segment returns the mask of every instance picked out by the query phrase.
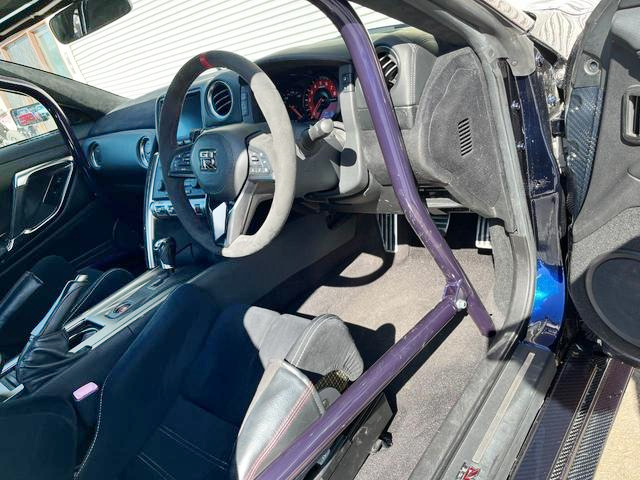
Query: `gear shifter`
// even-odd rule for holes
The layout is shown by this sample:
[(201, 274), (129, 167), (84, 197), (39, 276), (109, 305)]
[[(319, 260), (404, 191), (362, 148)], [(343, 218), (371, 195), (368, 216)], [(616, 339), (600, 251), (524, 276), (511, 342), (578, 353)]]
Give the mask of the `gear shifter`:
[(73, 280), (68, 282), (51, 308), (45, 316), (32, 331), (29, 340), (18, 358), (16, 366), (16, 378), (24, 387), (26, 391), (31, 392), (57, 374), (63, 368), (75, 361), (77, 357), (69, 353), (69, 337), (63, 326), (72, 308), (87, 289), (89, 284), (87, 275), (79, 275)]
[(154, 243), (153, 248), (154, 255), (163, 270), (167, 270), (171, 272), (175, 269), (176, 261), (176, 241), (171, 237), (167, 237), (158, 240)]

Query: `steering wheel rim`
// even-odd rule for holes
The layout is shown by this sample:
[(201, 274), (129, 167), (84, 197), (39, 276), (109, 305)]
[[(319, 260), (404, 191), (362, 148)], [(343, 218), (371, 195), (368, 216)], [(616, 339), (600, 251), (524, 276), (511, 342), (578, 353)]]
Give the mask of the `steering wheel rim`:
[[(294, 135), (290, 120), (280, 94), (271, 80), (254, 62), (234, 53), (222, 51), (210, 51), (195, 56), (183, 65), (174, 78), (164, 98), (159, 120), (158, 137), (159, 157), (167, 193), (179, 220), (190, 235), (203, 247), (215, 254), (227, 257), (241, 257), (253, 254), (262, 249), (276, 237), (286, 222), (295, 197), (296, 156)], [(200, 75), (211, 68), (223, 68), (236, 72), (250, 87), (270, 129), (269, 157), (275, 185), (271, 207), (263, 223), (256, 233), (249, 235), (242, 234), (223, 247), (216, 244), (212, 230), (196, 215), (184, 191), (184, 178), (177, 178), (171, 175), (171, 163), (178, 147), (177, 140), (178, 125), (184, 99), (193, 81)], [(247, 173), (245, 184), (251, 181)]]

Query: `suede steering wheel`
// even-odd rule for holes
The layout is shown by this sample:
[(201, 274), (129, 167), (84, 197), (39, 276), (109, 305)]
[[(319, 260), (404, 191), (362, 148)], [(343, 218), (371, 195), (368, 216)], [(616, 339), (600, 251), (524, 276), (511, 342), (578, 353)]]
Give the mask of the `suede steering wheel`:
[[(296, 172), (296, 157), (294, 136), (290, 120), (280, 94), (268, 76), (254, 63), (239, 55), (223, 51), (209, 51), (193, 58), (183, 65), (174, 78), (164, 98), (159, 121), (158, 136), (159, 158), (167, 192), (177, 216), (189, 234), (207, 250), (225, 257), (242, 257), (258, 252), (275, 238), (286, 222), (294, 200)], [(193, 81), (201, 74), (210, 68), (224, 68), (234, 71), (249, 85), (266, 120), (266, 124), (239, 123), (203, 130), (190, 146), (178, 146), (177, 132), (184, 99)], [(184, 177), (192, 175), (196, 177), (200, 187), (207, 194), (206, 223), (194, 211), (184, 191)], [(259, 229), (252, 235), (245, 234), (260, 200), (273, 196), (273, 200), (266, 218)], [(212, 207), (222, 203), (227, 205), (225, 232), (222, 242), (214, 240)], [(190, 149), (190, 172), (185, 173), (184, 163), (178, 167)]]

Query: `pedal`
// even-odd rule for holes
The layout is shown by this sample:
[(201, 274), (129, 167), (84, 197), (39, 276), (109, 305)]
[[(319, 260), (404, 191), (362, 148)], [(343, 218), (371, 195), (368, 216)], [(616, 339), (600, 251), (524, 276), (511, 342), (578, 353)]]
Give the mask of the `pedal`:
[(489, 225), (488, 219), (478, 216), (476, 231), (476, 236), (475, 245), (477, 249), (482, 250), (491, 250), (492, 246), (490, 238)]
[(439, 231), (444, 236), (447, 234), (450, 222), (450, 214), (446, 213), (442, 214), (431, 214), (431, 217)]
[(397, 253), (398, 249), (398, 214), (378, 214), (377, 217), (378, 228), (385, 252), (393, 253)]

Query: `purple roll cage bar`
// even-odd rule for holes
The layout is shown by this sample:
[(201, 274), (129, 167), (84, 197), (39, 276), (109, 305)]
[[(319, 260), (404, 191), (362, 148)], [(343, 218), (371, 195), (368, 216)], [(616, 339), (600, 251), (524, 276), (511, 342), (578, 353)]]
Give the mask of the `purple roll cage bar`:
[(432, 339), (444, 327), (461, 311), (466, 310), (483, 335), (490, 336), (495, 332), (493, 321), (448, 245), (439, 232), (418, 192), (388, 89), (369, 34), (354, 10), (345, 0), (308, 0), (332, 21), (344, 39), (358, 76), (395, 194), (410, 225), (444, 274), (446, 281), (442, 300), (403, 337), (384, 354), (346, 390), (324, 414), (314, 422), (277, 458), (258, 476), (259, 480), (287, 480), (295, 478), (306, 470), (383, 390)]

